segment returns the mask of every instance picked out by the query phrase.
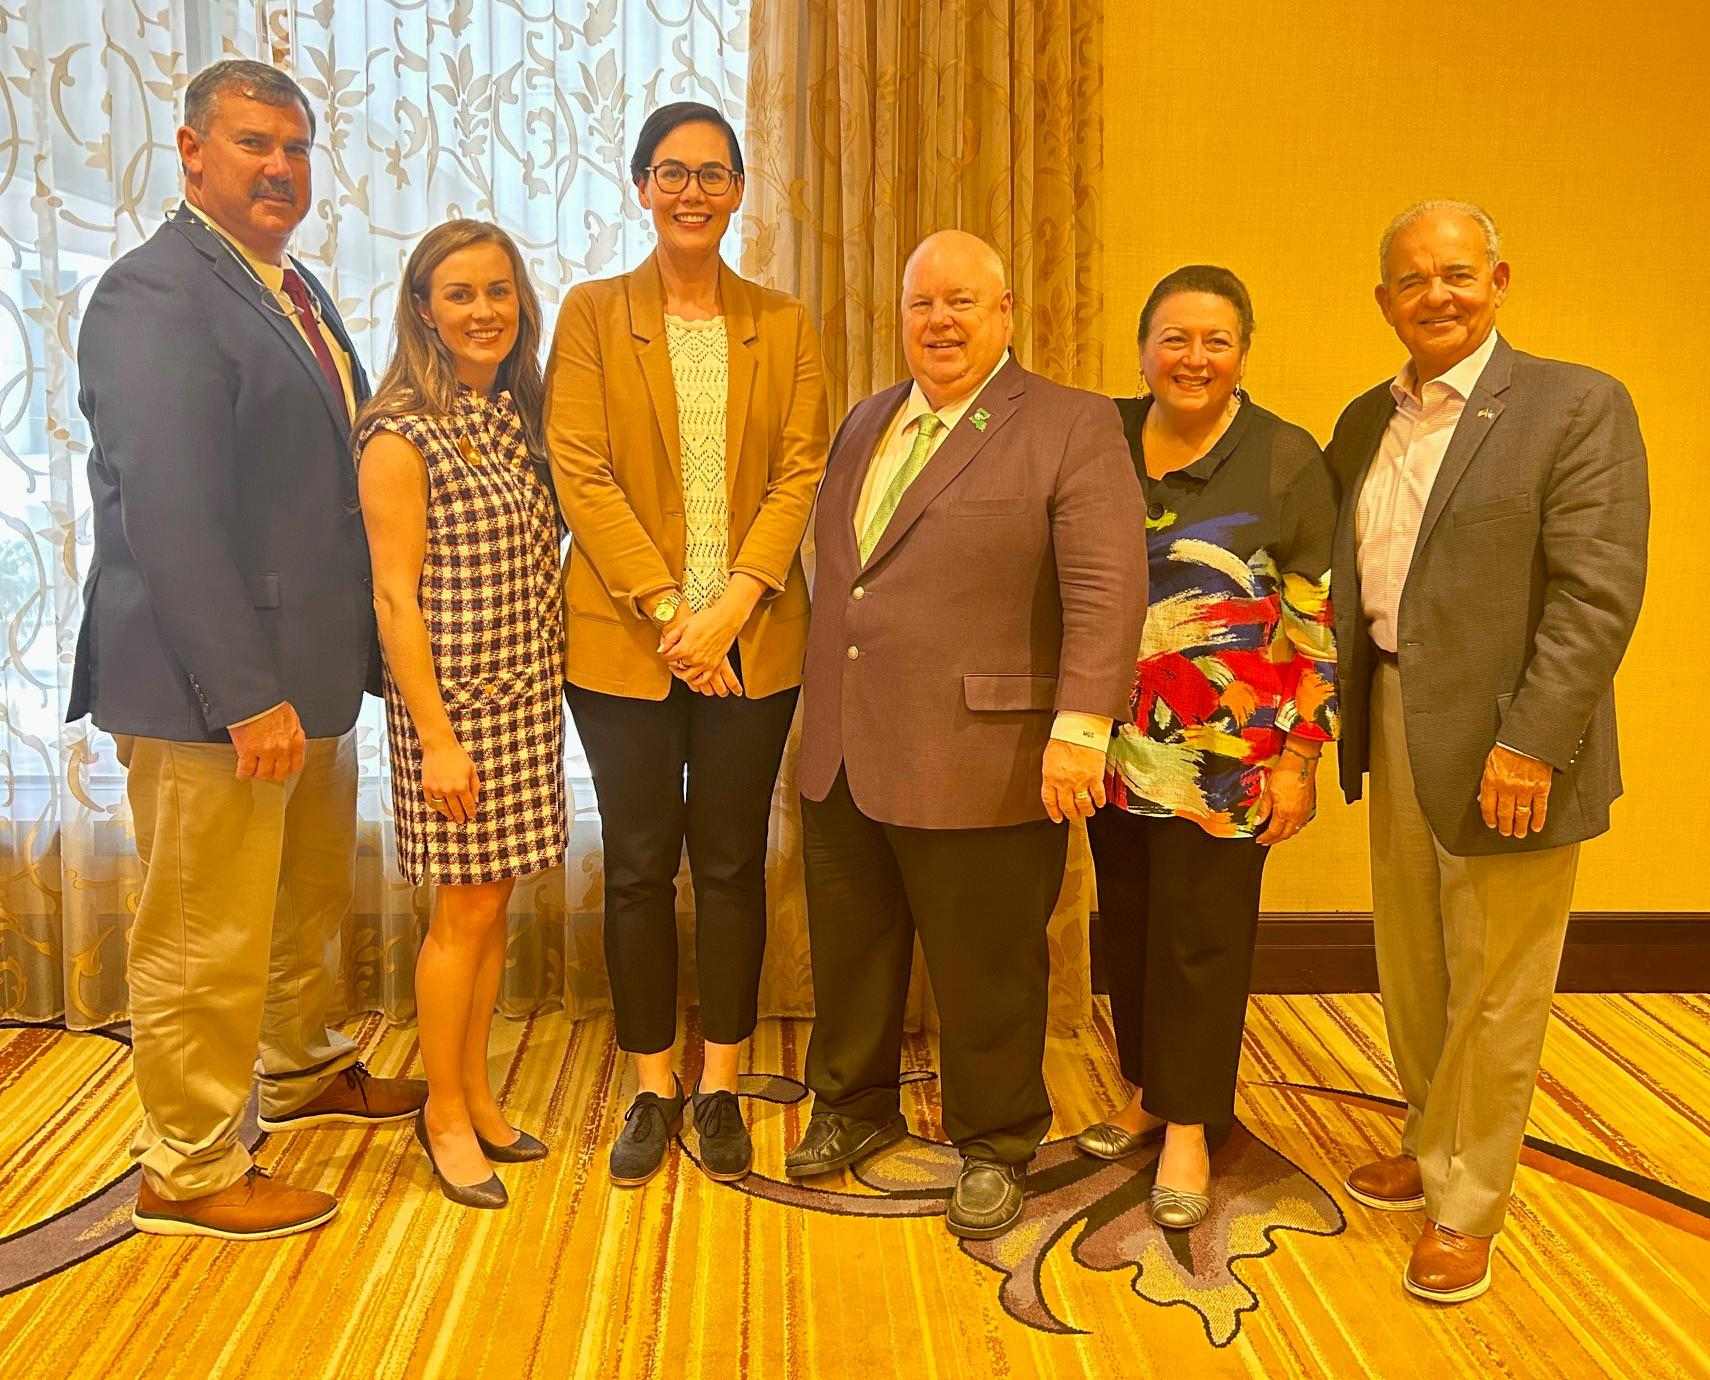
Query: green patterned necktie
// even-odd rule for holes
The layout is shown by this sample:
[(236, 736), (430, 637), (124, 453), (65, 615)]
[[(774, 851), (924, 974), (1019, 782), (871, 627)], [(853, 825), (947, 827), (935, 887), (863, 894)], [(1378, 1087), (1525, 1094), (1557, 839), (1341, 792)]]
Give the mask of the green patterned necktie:
[(916, 424), (916, 434), (906, 459), (893, 478), (870, 516), (859, 543), (860, 558), (865, 562), (876, 547), (899, 505), (907, 489), (927, 463), (932, 449), (932, 440), (943, 427), (942, 419), (931, 411), (921, 415)]

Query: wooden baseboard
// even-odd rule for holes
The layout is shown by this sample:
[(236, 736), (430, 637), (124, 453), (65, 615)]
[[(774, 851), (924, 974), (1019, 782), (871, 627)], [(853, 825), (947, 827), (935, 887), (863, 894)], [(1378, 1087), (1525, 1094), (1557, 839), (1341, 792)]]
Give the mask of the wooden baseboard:
[[(1578, 912), (1570, 918), (1557, 990), (1563, 992), (1710, 992), (1710, 913)], [(1254, 993), (1297, 994), (1376, 992), (1378, 986), (1370, 913), (1268, 913), (1261, 916), (1254, 965)], [(1092, 950), (1095, 990), (1103, 991), (1100, 934), (1095, 913)]]

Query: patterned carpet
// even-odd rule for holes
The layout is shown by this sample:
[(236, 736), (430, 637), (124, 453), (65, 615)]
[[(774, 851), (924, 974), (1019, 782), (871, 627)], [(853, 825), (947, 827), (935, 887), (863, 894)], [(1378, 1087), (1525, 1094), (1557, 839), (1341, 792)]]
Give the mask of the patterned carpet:
[[(1046, 1064), (1059, 1122), (1033, 1168), (1024, 1224), (999, 1242), (958, 1244), (938, 1221), (956, 1162), (941, 1140), (929, 1044), (908, 1046), (910, 1140), (853, 1174), (802, 1187), (784, 1180), (781, 1159), (807, 1118), (799, 1077), (807, 1023), (763, 1021), (745, 1084), (758, 1171), (741, 1185), (717, 1185), (698, 1170), (692, 1129), (659, 1177), (641, 1191), (614, 1190), (604, 1176), (604, 1152), (627, 1096), (609, 1022), (548, 1016), (498, 1027), (495, 1053), (513, 1116), (554, 1143), (549, 1162), (506, 1170), (513, 1206), (498, 1214), (464, 1213), (439, 1198), (407, 1126), (265, 1137), (257, 1157), (277, 1174), (339, 1193), (344, 1209), (327, 1229), (275, 1243), (244, 1245), (152, 1239), (130, 1233), (126, 1143), (136, 1113), (124, 1040), (37, 1027), (0, 1028), (0, 1377), (216, 1376), (783, 1377), (1633, 1376), (1660, 1379), (1710, 1376), (1710, 998), (1687, 996), (1571, 996), (1558, 1000), (1510, 1225), (1499, 1246), (1493, 1292), (1463, 1308), (1435, 1308), (1404, 1296), (1398, 1278), (1419, 1219), (1361, 1210), (1339, 1188), (1349, 1166), (1393, 1147), (1397, 1123), (1379, 1008), (1372, 997), (1255, 997), (1250, 1011), (1238, 1131), (1218, 1154), (1219, 1210), (1189, 1237), (1157, 1231), (1145, 1211), (1149, 1156), (1107, 1166), (1077, 1156), (1063, 1138), (1118, 1096), (1108, 1029), (1052, 1043)], [(378, 1073), (416, 1064), (412, 1033), (368, 1019), (349, 1025)]]

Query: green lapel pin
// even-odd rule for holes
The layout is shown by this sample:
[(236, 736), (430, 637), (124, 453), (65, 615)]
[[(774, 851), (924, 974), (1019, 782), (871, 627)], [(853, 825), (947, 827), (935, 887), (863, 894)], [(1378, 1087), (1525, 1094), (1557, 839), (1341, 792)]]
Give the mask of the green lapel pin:
[(984, 432), (990, 418), (990, 414), (985, 408), (978, 408), (971, 416), (970, 420), (971, 424), (977, 431)]

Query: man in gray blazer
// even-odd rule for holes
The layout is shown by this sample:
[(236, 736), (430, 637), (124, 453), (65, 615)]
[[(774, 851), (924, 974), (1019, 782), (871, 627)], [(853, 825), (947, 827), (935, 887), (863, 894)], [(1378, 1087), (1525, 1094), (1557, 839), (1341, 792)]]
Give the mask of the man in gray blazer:
[(973, 236), (951, 230), (927, 238), (911, 256), (903, 278), (902, 325), (911, 378), (855, 406), (835, 438), (816, 516), (818, 564), (804, 680), (799, 781), (817, 1014), (805, 1072), (816, 1098), (812, 1120), (786, 1165), (792, 1177), (836, 1171), (900, 1138), (899, 1065), (905, 997), (917, 933), (941, 1014), (943, 1125), (964, 1156), (947, 1223), (961, 1237), (996, 1237), (1019, 1218), (1025, 1169), (1052, 1118), (1042, 1075), (1048, 972), (1046, 926), (1061, 884), (1069, 820), (1101, 805), (1111, 718), (1126, 711), (1146, 603), (1142, 499), (1114, 404), (1030, 374), (1009, 356), (1013, 305), (996, 252)]
[(258, 1069), (262, 1129), (402, 1119), (423, 1102), (424, 1084), (369, 1077), (349, 1039), (327, 1028), (332, 989), (325, 944), (351, 905), (355, 847), (355, 716), (378, 663), (366, 554), (349, 446), (351, 415), (368, 386), (330, 296), (284, 249), (311, 202), (309, 156), (314, 121), (306, 96), (287, 75), (256, 62), (226, 61), (201, 72), (187, 87), (178, 147), (185, 172), (185, 201), (149, 241), (117, 260), (95, 288), (79, 334), (80, 404), (90, 424), (94, 544), (68, 714), (113, 733), (123, 765), (145, 877), (127, 949), (135, 1076), (144, 1116), (132, 1148), (142, 1170), (133, 1223), (144, 1232), (243, 1240), (278, 1236), (324, 1223), (338, 1206), (330, 1195), (270, 1180), (255, 1169), (237, 1134)]
[(1611, 803), (1621, 792), (1612, 683), (1641, 605), (1649, 508), (1645, 455), (1632, 403), (1620, 382), (1584, 367), (1523, 354), (1498, 336), (1494, 321), (1511, 277), (1489, 215), (1468, 203), (1431, 201), (1407, 209), (1382, 237), (1377, 303), (1410, 355), (1400, 373), (1354, 400), (1339, 419), (1328, 453), (1344, 489), (1332, 575), (1343, 721), (1339, 771), (1348, 800), (1358, 799), (1369, 770), (1374, 926), (1386, 1025), (1407, 1108), (1400, 1153), (1354, 1169), (1346, 1185), (1358, 1202), (1385, 1210), (1425, 1209), (1427, 1219), (1404, 1278), (1411, 1293), (1439, 1302), (1461, 1302), (1489, 1287), (1491, 1243), (1505, 1216), (1545, 1034), (1582, 841), (1607, 830)]

